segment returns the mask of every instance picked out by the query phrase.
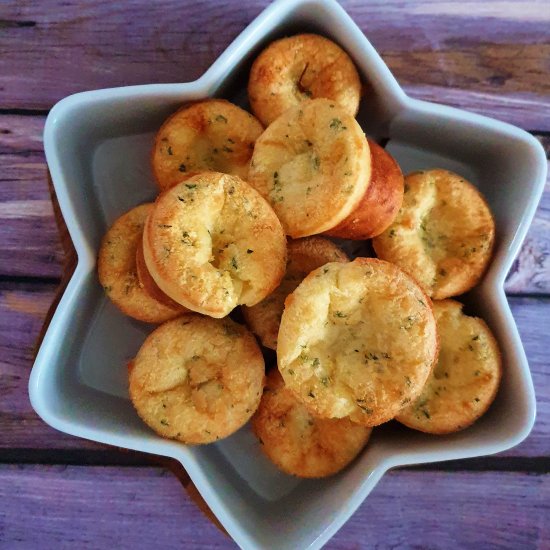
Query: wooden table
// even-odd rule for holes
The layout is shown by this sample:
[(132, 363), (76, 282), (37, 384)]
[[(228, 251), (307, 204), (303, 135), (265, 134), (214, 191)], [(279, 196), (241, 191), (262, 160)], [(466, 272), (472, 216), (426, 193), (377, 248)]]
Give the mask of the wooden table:
[[(268, 3), (264, 0), (242, 0), (230, 7), (212, 0), (150, 2), (145, 0), (124, 1), (4, 0), (0, 3), (0, 542), (1, 548), (105, 547), (114, 543), (133, 548), (231, 548), (235, 545), (200, 512), (182, 467), (170, 461), (100, 445), (58, 433), (43, 423), (32, 410), (26, 393), (36, 340), (63, 273), (64, 256), (50, 202), (41, 136), (47, 110), (63, 96), (83, 90), (142, 83), (190, 81), (200, 76), (230, 42)], [(331, 549), (409, 547), (449, 548), (462, 547), (550, 548), (550, 439), (550, 387), (548, 351), (550, 338), (550, 189), (547, 185), (537, 216), (505, 286), (532, 368), (538, 401), (538, 418), (531, 436), (517, 448), (493, 457), (400, 469), (389, 473), (327, 547)], [(514, 123), (533, 133), (550, 148), (549, 7), (547, 0), (513, 1), (371, 0), (344, 2), (345, 7), (372, 42), (410, 95), (457, 106)]]

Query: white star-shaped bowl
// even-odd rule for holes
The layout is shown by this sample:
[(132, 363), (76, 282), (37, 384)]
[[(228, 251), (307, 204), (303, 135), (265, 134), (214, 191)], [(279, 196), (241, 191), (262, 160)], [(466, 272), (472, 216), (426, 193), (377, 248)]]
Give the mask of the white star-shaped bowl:
[[(62, 432), (108, 444), (171, 457), (181, 462), (205, 500), (235, 541), (243, 548), (296, 549), (319, 548), (344, 524), (387, 470), (397, 466), (465, 458), (501, 452), (519, 443), (530, 433), (535, 417), (535, 397), (527, 360), (503, 290), (504, 280), (525, 236), (543, 190), (547, 166), (543, 149), (531, 135), (510, 125), (456, 109), (412, 99), (405, 94), (373, 47), (343, 9), (333, 0), (279, 0), (271, 5), (239, 36), (202, 77), (193, 83), (143, 85), (82, 93), (65, 98), (53, 108), (47, 120), (44, 135), (45, 152), (62, 213), (78, 254), (78, 265), (56, 311), (35, 362), (28, 387), (32, 405), (45, 422)], [(126, 363), (152, 328), (122, 316), (105, 297), (97, 280), (95, 264), (101, 237), (115, 218), (139, 203), (153, 199), (156, 193), (149, 163), (153, 135), (165, 118), (185, 101), (215, 96), (224, 97), (246, 107), (246, 85), (251, 61), (266, 44), (275, 38), (303, 31), (317, 32), (335, 40), (351, 55), (369, 89), (357, 117), (365, 132), (375, 138), (390, 138), (388, 148), (405, 171), (441, 166), (458, 172), (476, 184), (488, 200), (496, 220), (496, 245), (493, 261), (481, 284), (464, 298), (468, 311), (484, 318), (495, 332), (504, 356), (504, 374), (500, 391), (488, 413), (472, 427), (454, 435), (436, 437), (391, 424), (375, 429), (370, 444), (352, 465), (336, 476), (321, 480), (299, 480), (281, 473), (265, 459), (247, 426), (229, 438), (212, 445), (192, 447), (158, 437), (138, 418), (128, 398)]]

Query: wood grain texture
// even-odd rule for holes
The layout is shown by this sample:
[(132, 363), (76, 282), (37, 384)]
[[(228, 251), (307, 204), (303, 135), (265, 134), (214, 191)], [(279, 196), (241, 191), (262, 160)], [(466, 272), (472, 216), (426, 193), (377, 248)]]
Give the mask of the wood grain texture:
[[(162, 469), (144, 468), (30, 466), (0, 466), (0, 498), (11, 505), (0, 507), (0, 543), (3, 547), (48, 548), (106, 548), (115, 540), (121, 547), (138, 549), (163, 548), (200, 548), (212, 550), (236, 548), (235, 544), (208, 521), (189, 499), (177, 477)], [(348, 522), (325, 547), (329, 550), (349, 550), (365, 548), (474, 548), (485, 547), (504, 548), (543, 549), (550, 537), (547, 517), (550, 494), (550, 475), (535, 475), (486, 472), (482, 473), (405, 472), (395, 471), (386, 475)]]
[[(522, 247), (507, 278), (505, 287), (508, 294), (535, 294), (539, 293), (550, 294), (550, 170), (541, 201)], [(550, 158), (550, 136), (538, 136), (546, 151), (547, 158)]]
[(57, 278), (61, 277), (63, 256), (47, 184), (47, 171), (43, 152), (42, 133), (45, 118), (38, 116), (5, 116), (0, 117), (0, 276), (51, 277)]
[[(56, 293), (56, 286), (52, 284), (1, 283), (0, 288), (0, 393), (0, 457), (3, 450), (15, 449), (33, 451), (48, 451), (65, 450), (69, 451), (82, 450), (106, 451), (106, 446), (68, 436), (54, 430), (42, 422), (34, 412), (28, 399), (28, 379), (32, 365), (36, 341), (50, 304)], [(537, 422), (531, 436), (518, 447), (500, 455), (502, 457), (540, 457), (548, 454), (548, 436), (550, 432), (550, 368), (546, 351), (547, 323), (550, 318), (550, 299), (512, 298), (511, 302), (513, 313), (519, 328), (530, 364), (537, 392), (538, 408)], [(116, 462), (129, 460), (118, 455), (116, 450), (112, 458)], [(56, 453), (56, 460), (63, 461), (63, 453)]]
[[(159, 3), (132, 0), (122, 3), (88, 0), (51, 0), (21, 3), (17, 0), (6, 0), (0, 6), (1, 31), (0, 36), (0, 108), (46, 109), (66, 95), (79, 91), (115, 86), (153, 82), (188, 82), (200, 76), (233, 39), (269, 2), (265, 0), (253, 0), (239, 4), (239, 9), (211, 0), (201, 0), (183, 5), (176, 0)], [(499, 1), (450, 3), (444, 0), (407, 1), (401, 0), (373, 0), (367, 3), (350, 0), (341, 3), (378, 50), (398, 79), (415, 96), (434, 96), (434, 88), (447, 90), (453, 104), (465, 107), (460, 89), (479, 94), (479, 100), (504, 119), (538, 130), (550, 130), (548, 66), (550, 46), (547, 30), (550, 19), (544, 1), (510, 2)]]
[(57, 284), (41, 285), (18, 283), (3, 283), (0, 287), (0, 419), (1, 429), (0, 448), (27, 448), (94, 449), (101, 448), (97, 444), (83, 440), (78, 441), (74, 438), (56, 431), (46, 425), (34, 412), (29, 402), (27, 386), (35, 352), (35, 343), (50, 305), (55, 296)]
[[(56, 226), (47, 183), (47, 169), (42, 149), (42, 131), (45, 117), (35, 116), (0, 116), (0, 161), (2, 165), (0, 172), (0, 276), (11, 276), (61, 278), (65, 257)], [(550, 175), (542, 200), (521, 252), (507, 280), (506, 291), (512, 294), (550, 294)], [(539, 138), (550, 151), (550, 138), (539, 134)]]

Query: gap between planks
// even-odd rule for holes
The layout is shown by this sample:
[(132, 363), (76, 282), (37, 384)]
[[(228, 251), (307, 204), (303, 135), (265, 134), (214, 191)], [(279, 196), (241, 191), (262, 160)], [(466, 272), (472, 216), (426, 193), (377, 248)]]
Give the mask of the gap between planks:
[[(91, 450), (33, 449), (29, 448), (19, 449), (0, 449), (0, 465), (30, 464), (38, 464), (46, 466), (119, 467), (149, 467), (158, 466), (172, 471), (180, 469), (184, 472), (182, 465), (175, 459), (112, 447), (107, 447), (99, 450)], [(482, 457), (397, 467), (391, 469), (402, 471), (451, 472), (499, 472), (550, 473), (550, 457), (546, 456), (532, 457), (486, 456)]]

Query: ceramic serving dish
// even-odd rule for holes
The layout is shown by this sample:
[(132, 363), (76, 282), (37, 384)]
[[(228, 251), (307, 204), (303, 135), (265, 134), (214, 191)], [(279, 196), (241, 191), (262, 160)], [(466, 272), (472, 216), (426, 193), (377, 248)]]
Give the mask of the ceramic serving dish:
[[(146, 85), (94, 91), (71, 96), (57, 103), (47, 119), (44, 136), (46, 156), (61, 209), (78, 255), (78, 264), (54, 315), (35, 362), (28, 387), (32, 405), (45, 422), (66, 433), (104, 443), (175, 458), (182, 463), (205, 500), (235, 541), (243, 548), (296, 549), (319, 548), (343, 525), (390, 467), (470, 457), (499, 452), (516, 445), (528, 435), (535, 418), (534, 390), (524, 351), (503, 290), (504, 280), (532, 219), (546, 179), (546, 160), (542, 147), (531, 135), (510, 125), (456, 109), (412, 99), (405, 94), (373, 47), (343, 9), (333, 0), (277, 0), (249, 25), (202, 77), (193, 83)], [(137, 417), (128, 398), (126, 365), (152, 328), (123, 316), (105, 297), (96, 277), (95, 263), (101, 237), (116, 217), (139, 203), (153, 199), (156, 194), (148, 158), (154, 134), (165, 118), (185, 101), (214, 96), (223, 97), (246, 107), (246, 84), (251, 61), (270, 40), (301, 31), (317, 32), (335, 40), (351, 55), (369, 89), (357, 119), (372, 138), (389, 138), (388, 149), (405, 171), (439, 166), (459, 172), (477, 185), (485, 195), (496, 218), (497, 238), (493, 262), (481, 284), (464, 298), (469, 313), (481, 315), (493, 329), (504, 354), (504, 375), (497, 399), (487, 414), (475, 426), (454, 435), (434, 437), (391, 424), (375, 429), (369, 446), (351, 466), (336, 476), (321, 480), (299, 480), (279, 472), (265, 459), (247, 426), (228, 439), (208, 446), (190, 447), (158, 437)]]

